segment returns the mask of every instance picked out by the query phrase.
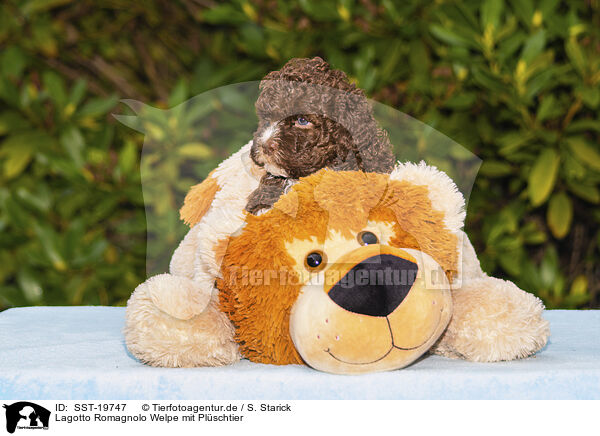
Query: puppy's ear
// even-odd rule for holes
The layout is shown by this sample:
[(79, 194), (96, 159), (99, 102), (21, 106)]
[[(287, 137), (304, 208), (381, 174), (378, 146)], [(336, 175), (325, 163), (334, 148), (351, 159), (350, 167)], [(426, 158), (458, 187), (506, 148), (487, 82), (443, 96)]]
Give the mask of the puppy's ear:
[(350, 143), (345, 145), (346, 149), (353, 153), (358, 164), (358, 168), (364, 172), (389, 173), (393, 170), (395, 161), (393, 150), (386, 131), (379, 128), (373, 114), (372, 109), (363, 91), (357, 88), (356, 92), (346, 93), (341, 97), (345, 100), (344, 105), (339, 105), (346, 108), (339, 113), (341, 124), (351, 133), (348, 139)]
[(367, 172), (390, 173), (394, 167), (395, 158), (393, 154), (392, 146), (389, 140), (387, 132), (385, 130), (376, 128), (372, 141), (367, 140), (364, 144), (358, 144), (358, 151), (362, 161), (363, 171)]
[(192, 187), (185, 197), (184, 204), (180, 210), (180, 218), (187, 224), (192, 227), (199, 222), (209, 209), (216, 194), (220, 189), (216, 179), (213, 175), (213, 170), (204, 181)]
[(447, 228), (453, 233), (458, 234), (463, 227), (466, 213), (465, 210), (465, 199), (453, 180), (447, 174), (433, 166), (429, 166), (423, 160), (419, 163), (399, 162), (390, 175), (391, 180), (406, 181), (412, 183), (418, 186), (427, 186), (429, 198), (433, 207), (437, 210), (444, 213), (444, 221)]
[(243, 228), (243, 227), (236, 232), (232, 235), (221, 239), (217, 241), (217, 242), (213, 247), (214, 254), (215, 260), (216, 265), (221, 265), (224, 258), (227, 252), (231, 238), (240, 234)]

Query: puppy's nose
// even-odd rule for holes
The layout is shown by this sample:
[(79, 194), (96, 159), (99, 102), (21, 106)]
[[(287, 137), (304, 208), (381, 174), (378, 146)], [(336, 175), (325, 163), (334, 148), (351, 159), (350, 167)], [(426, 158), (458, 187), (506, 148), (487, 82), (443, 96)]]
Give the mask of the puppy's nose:
[(409, 293), (415, 280), (418, 270), (417, 264), (411, 261), (392, 254), (381, 254), (367, 258), (354, 266), (331, 288), (328, 295), (336, 304), (344, 309), (354, 313), (381, 317), (388, 316), (399, 306)]

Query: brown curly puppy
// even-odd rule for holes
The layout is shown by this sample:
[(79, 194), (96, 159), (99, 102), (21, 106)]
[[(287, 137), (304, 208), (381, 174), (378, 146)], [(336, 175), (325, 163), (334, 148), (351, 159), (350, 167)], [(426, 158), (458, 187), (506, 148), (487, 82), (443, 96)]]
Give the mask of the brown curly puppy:
[(378, 128), (372, 110), (363, 91), (350, 83), (345, 73), (339, 70), (330, 69), (329, 64), (320, 58), (316, 57), (312, 59), (291, 59), (281, 70), (268, 73), (260, 84), (260, 94), (255, 106), (259, 124), (254, 136), (250, 156), (256, 164), (265, 168), (266, 173), (256, 191), (252, 193), (246, 207), (247, 211), (254, 214), (271, 207), (279, 198), (298, 178), (307, 176), (325, 167), (337, 170), (358, 170), (369, 172), (389, 173), (394, 167), (392, 148), (385, 131)]

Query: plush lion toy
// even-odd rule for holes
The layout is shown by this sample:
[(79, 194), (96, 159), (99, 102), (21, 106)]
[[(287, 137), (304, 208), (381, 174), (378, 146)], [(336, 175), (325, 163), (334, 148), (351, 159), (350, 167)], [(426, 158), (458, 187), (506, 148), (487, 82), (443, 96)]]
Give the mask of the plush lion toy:
[[(192, 266), (190, 275), (162, 283), (159, 275), (137, 287), (128, 303), (125, 332), (128, 349), (143, 362), (158, 366), (188, 366), (232, 364), (242, 356), (257, 362), (277, 364), (304, 363), (326, 372), (350, 374), (397, 369), (408, 365), (429, 350), (445, 356), (480, 361), (507, 360), (529, 356), (545, 346), (549, 334), (548, 323), (542, 317), (542, 301), (508, 282), (485, 275), (463, 230), (464, 200), (449, 177), (431, 166), (399, 163), (391, 174), (383, 174), (322, 170), (299, 181), (267, 212), (257, 216), (245, 213), (233, 214), (224, 209), (221, 214), (203, 222), (218, 229), (228, 228), (205, 241), (193, 240), (196, 249), (187, 251), (183, 248), (177, 258)], [(200, 294), (193, 289), (208, 258), (218, 277), (214, 293)], [(173, 286), (173, 280), (180, 280), (180, 286)], [(200, 214), (203, 204), (196, 202)]]

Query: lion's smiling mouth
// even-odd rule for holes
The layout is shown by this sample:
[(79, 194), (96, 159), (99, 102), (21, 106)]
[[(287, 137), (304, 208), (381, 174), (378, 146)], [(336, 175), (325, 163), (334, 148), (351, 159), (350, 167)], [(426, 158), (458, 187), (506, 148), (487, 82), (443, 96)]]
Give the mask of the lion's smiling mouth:
[(351, 362), (343, 360), (335, 356), (331, 351), (329, 347), (323, 351), (328, 354), (334, 359), (342, 363), (352, 365), (367, 365), (376, 363), (384, 359), (395, 349), (406, 351), (414, 350), (419, 348), (426, 344), (436, 334), (440, 324), (442, 318), (443, 308), (441, 308), (438, 315), (438, 319), (435, 327), (432, 332), (430, 336), (419, 345), (412, 347), (403, 347), (397, 346), (394, 342), (394, 337), (392, 328), (388, 317), (386, 315), (386, 319), (391, 341), (391, 345), (387, 352), (386, 352), (380, 357), (374, 360), (367, 362)]

